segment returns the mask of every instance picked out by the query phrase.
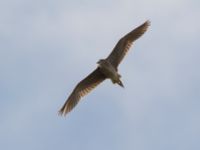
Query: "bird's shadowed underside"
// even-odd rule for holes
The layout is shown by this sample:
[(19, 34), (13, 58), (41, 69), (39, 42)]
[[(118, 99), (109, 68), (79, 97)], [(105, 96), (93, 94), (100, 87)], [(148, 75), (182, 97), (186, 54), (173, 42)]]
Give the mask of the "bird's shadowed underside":
[(60, 116), (61, 115), (65, 115), (69, 112), (75, 107), (82, 97), (89, 93), (92, 90), (98, 85), (106, 79), (111, 79), (113, 83), (117, 83), (119, 85), (123, 87), (123, 83), (120, 79), (121, 75), (118, 74), (118, 67), (120, 63), (129, 50), (133, 42), (143, 35), (146, 31), (151, 22), (147, 21), (141, 25), (130, 32), (120, 39), (110, 54), (106, 59), (102, 59), (98, 62), (99, 66), (90, 74), (84, 79), (77, 84), (77, 85), (62, 107), (59, 111)]

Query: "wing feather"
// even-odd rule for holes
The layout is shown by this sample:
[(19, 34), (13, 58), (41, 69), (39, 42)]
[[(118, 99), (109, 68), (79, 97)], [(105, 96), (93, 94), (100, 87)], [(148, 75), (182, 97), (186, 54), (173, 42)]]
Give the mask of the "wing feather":
[(125, 55), (126, 55), (134, 41), (138, 39), (140, 37), (145, 33), (147, 29), (150, 24), (150, 23), (151, 22), (147, 21), (141, 25), (130, 32), (120, 39), (116, 45), (113, 50), (107, 58), (114, 67), (117, 68), (120, 63), (123, 59)]
[(95, 70), (89, 75), (86, 78), (79, 82), (69, 97), (66, 101), (65, 103), (59, 111), (60, 116), (61, 115), (65, 115), (69, 112), (77, 105), (81, 98), (82, 97), (86, 95), (91, 91), (98, 85), (107, 78), (101, 73), (101, 72), (99, 68), (98, 68)]

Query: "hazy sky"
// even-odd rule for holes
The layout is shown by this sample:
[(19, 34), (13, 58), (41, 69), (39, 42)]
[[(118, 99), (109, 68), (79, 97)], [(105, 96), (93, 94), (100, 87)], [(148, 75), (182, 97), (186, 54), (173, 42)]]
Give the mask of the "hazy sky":
[[(200, 2), (196, 0), (152, 0), (148, 1), (142, 0), (109, 0), (93, 1), (85, 0), (81, 1), (25, 0), (0, 0), (0, 107), (0, 150), (53, 150), (57, 149), (76, 150), (173, 150), (194, 150), (200, 149), (200, 58), (200, 12), (199, 8)], [(112, 85), (109, 80), (103, 83), (90, 94), (81, 101), (78, 105), (66, 118), (58, 116), (57, 112), (78, 82), (95, 69), (98, 59), (106, 57), (121, 37), (147, 20), (151, 20), (151, 26), (144, 36), (135, 43), (119, 68), (126, 89)]]

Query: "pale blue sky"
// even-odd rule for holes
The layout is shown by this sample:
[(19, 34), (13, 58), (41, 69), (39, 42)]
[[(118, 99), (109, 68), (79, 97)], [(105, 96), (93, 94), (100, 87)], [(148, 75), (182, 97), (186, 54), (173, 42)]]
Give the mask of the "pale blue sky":
[[(0, 0), (0, 92), (0, 150), (42, 150), (46, 149), (51, 150), (59, 149), (76, 150), (100, 150), (104, 149), (115, 150), (183, 150), (200, 149), (200, 72), (199, 68), (200, 62), (200, 19), (200, 2), (196, 0), (152, 0), (148, 1), (142, 0), (111, 0), (91, 1), (87, 0), (79, 1), (27, 0)], [(125, 34), (148, 19), (152, 22), (147, 33), (133, 45), (129, 54), (119, 68), (126, 89), (115, 86), (108, 80), (83, 99), (78, 105), (66, 118), (58, 116), (57, 112), (77, 83), (94, 69), (98, 60), (107, 56), (120, 38)]]

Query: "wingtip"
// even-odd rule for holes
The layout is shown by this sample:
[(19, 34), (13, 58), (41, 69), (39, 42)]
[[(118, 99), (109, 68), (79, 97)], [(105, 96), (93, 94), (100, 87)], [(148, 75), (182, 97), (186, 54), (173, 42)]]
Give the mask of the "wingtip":
[(58, 116), (62, 116), (61, 117), (65, 115), (63, 113), (60, 109), (58, 112)]
[[(151, 25), (151, 22), (148, 20), (146, 20), (142, 25), (138, 27), (139, 31), (142, 33), (141, 35), (145, 33), (150, 25)], [(143, 32), (141, 32), (141, 31), (142, 31)]]
[(65, 117), (66, 116), (68, 112), (64, 110), (62, 109), (64, 108), (60, 109), (58, 112), (58, 115), (61, 116)]
[(66, 117), (67, 113), (58, 112), (58, 116), (62, 117)]
[(147, 21), (146, 20), (144, 24), (148, 26), (152, 25), (151, 24), (151, 22), (152, 21), (148, 20)]

